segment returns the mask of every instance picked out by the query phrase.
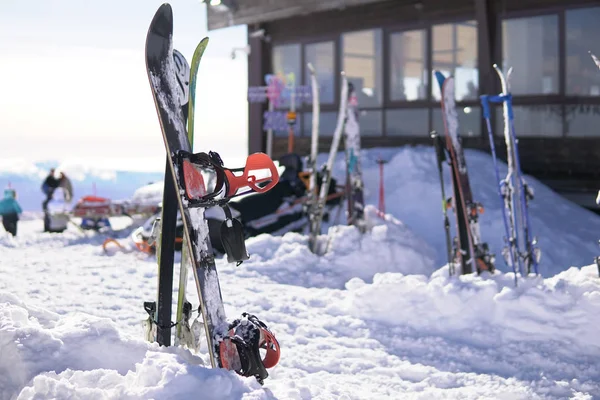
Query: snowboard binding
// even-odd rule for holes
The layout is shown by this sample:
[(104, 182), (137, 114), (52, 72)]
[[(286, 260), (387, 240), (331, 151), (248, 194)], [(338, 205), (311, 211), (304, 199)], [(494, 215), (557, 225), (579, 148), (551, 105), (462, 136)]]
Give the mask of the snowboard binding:
[[(280, 356), (280, 347), (278, 341), (265, 324), (254, 315), (246, 313), (243, 313), (241, 318), (234, 321), (229, 325), (228, 336), (222, 338), (219, 344), (219, 351), (221, 363), (223, 368), (235, 370), (238, 374), (247, 377), (254, 376), (261, 385), (268, 376), (267, 369), (273, 367), (279, 362)], [(239, 364), (235, 365), (229, 365), (226, 360), (233, 360), (239, 360)], [(261, 349), (265, 352), (263, 357), (261, 354)]]
[[(224, 167), (221, 157), (215, 152), (204, 153), (204, 152), (194, 154), (180, 149), (176, 155), (178, 165), (183, 174), (179, 177), (180, 185), (183, 189), (184, 198), (188, 201), (190, 207), (202, 207), (207, 208), (217, 205), (225, 204), (234, 197), (239, 196), (253, 192), (262, 193), (269, 191), (278, 183), (279, 175), (276, 166), (269, 156), (264, 153), (255, 153), (248, 156), (245, 167), (232, 169)], [(249, 190), (240, 191), (244, 188)], [(241, 176), (236, 174), (241, 172)], [(268, 174), (264, 175), (266, 170)]]
[(234, 197), (254, 192), (263, 193), (271, 189), (278, 183), (279, 174), (275, 165), (269, 156), (263, 153), (255, 153), (248, 156), (245, 167), (241, 168), (231, 169), (224, 167), (222, 159), (217, 152), (201, 153), (192, 153), (181, 150), (176, 155), (177, 162), (183, 174), (179, 178), (184, 197), (190, 207), (198, 207), (209, 208), (215, 206), (221, 206), (226, 217), (221, 226), (220, 234), (223, 247), (226, 251), (228, 262), (234, 262), (238, 265), (249, 258), (245, 244), (245, 235), (241, 222), (233, 217), (227, 202)]

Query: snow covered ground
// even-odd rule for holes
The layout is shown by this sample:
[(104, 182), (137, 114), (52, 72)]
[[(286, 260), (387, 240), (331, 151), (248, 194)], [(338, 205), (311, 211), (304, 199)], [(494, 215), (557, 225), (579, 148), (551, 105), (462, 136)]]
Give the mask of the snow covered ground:
[[(600, 397), (600, 280), (595, 266), (587, 266), (599, 251), (600, 217), (565, 200), (531, 178), (536, 194), (531, 210), (533, 228), (542, 248), (541, 277), (521, 279), (517, 289), (501, 258), (502, 230), (490, 156), (478, 151), (466, 152), (475, 198), (487, 207), (481, 219), (483, 238), (498, 255), (498, 272), (494, 275), (447, 277), (439, 188), (432, 147), (366, 150), (363, 155), (368, 204), (377, 204), (378, 176), (377, 156), (386, 158), (386, 220), (379, 219), (373, 206), (367, 207), (372, 230), (362, 237), (353, 227), (330, 227), (327, 254), (319, 258), (308, 250), (306, 236), (291, 233), (281, 237), (262, 235), (246, 242), (252, 258), (237, 268), (220, 258), (217, 263), (227, 315), (233, 318), (245, 311), (259, 315), (276, 335), (282, 347), (281, 359), (262, 388), (252, 379), (205, 367), (206, 352), (195, 355), (178, 348), (162, 348), (143, 341), (142, 322), (146, 317), (142, 304), (156, 297), (157, 271), (155, 260), (136, 253), (103, 254), (101, 244), (106, 236), (82, 233), (74, 227), (59, 235), (41, 233), (42, 222), (33, 215), (20, 222), (18, 238), (0, 235), (0, 399), (436, 399), (441, 398), (464, 399), (590, 399)], [(188, 298), (197, 305), (192, 277), (188, 282)], [(340, 177), (343, 169), (341, 156), (335, 172)], [(125, 226), (126, 218), (114, 222)]]

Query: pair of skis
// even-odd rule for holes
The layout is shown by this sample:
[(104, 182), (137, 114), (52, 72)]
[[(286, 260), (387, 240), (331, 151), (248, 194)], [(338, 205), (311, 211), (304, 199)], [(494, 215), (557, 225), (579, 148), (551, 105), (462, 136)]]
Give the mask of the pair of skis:
[[(199, 308), (205, 330), (211, 364), (213, 368), (224, 368), (235, 371), (244, 376), (254, 376), (261, 384), (268, 375), (266, 370), (276, 365), (279, 360), (280, 351), (278, 342), (266, 326), (256, 316), (245, 313), (231, 323), (227, 322), (222, 299), (212, 246), (204, 213), (205, 208), (219, 206), (223, 208), (226, 218), (221, 228), (221, 237), (227, 253), (228, 261), (240, 263), (249, 258), (246, 251), (241, 223), (233, 218), (227, 204), (232, 197), (253, 191), (266, 192), (277, 184), (278, 176), (276, 167), (266, 154), (258, 153), (249, 156), (245, 168), (233, 169), (225, 168), (219, 155), (213, 152), (193, 154), (186, 126), (193, 126), (193, 107), (194, 93), (190, 95), (192, 123), (186, 124), (186, 107), (182, 108), (185, 89), (178, 80), (172, 44), (173, 28), (173, 16), (171, 6), (165, 3), (157, 11), (150, 25), (146, 41), (146, 66), (167, 153), (167, 168), (164, 182), (171, 181), (172, 187), (165, 186), (165, 192), (174, 193), (176, 201), (175, 217), (177, 208), (181, 214), (184, 227), (184, 251), (188, 254), (181, 257), (183, 270), (188, 257), (193, 271), (200, 304)], [(172, 289), (173, 255), (169, 245), (176, 229), (166, 224), (165, 209), (168, 204), (163, 204), (159, 285), (159, 300), (155, 312), (147, 310), (151, 317), (156, 314), (157, 338), (166, 343), (170, 342), (170, 311), (169, 274)], [(184, 296), (181, 301), (183, 314), (191, 311)], [(179, 294), (185, 296), (185, 280)], [(169, 316), (165, 311), (168, 306)]]
[[(495, 269), (495, 256), (489, 252), (488, 244), (481, 240), (479, 221), (479, 216), (483, 211), (482, 205), (474, 201), (470, 185), (461, 137), (458, 131), (458, 118), (455, 103), (454, 77), (446, 77), (440, 72), (435, 70), (435, 76), (440, 88), (442, 113), (445, 130), (445, 142), (436, 132), (432, 133), (436, 153), (436, 157), (442, 191), (442, 201), (449, 270), (450, 274), (455, 274), (457, 265), (461, 268), (462, 274), (467, 274), (486, 270), (493, 273)], [(450, 166), (453, 195), (450, 199), (446, 198), (443, 175), (443, 166), (445, 162)], [(452, 241), (448, 211), (451, 207), (454, 211), (456, 218), (457, 235)]]
[(328, 159), (322, 170), (322, 183), (317, 194), (317, 167), (316, 162), (319, 131), (319, 101), (318, 94), (319, 90), (314, 68), (309, 63), (313, 98), (313, 113), (311, 147), (311, 154), (309, 160), (309, 171), (311, 175), (309, 190), (308, 210), (309, 222), (309, 247), (313, 253), (320, 254), (323, 250), (319, 248), (318, 240), (321, 230), (325, 205), (328, 199), (329, 188), (331, 183), (333, 167), (343, 133), (345, 141), (345, 152), (347, 169), (346, 174), (346, 187), (348, 224), (357, 226), (361, 232), (367, 231), (364, 216), (364, 202), (362, 172), (360, 162), (360, 132), (358, 120), (358, 102), (354, 87), (348, 80), (344, 72), (341, 73), (341, 86), (340, 105), (336, 127), (334, 131)]
[[(533, 272), (537, 275), (541, 252), (537, 246), (537, 239), (532, 236), (528, 207), (534, 196), (532, 188), (527, 185), (521, 169), (518, 148), (518, 141), (515, 133), (512, 103), (512, 96), (510, 92), (509, 83), (512, 67), (508, 72), (506, 76), (495, 63), (493, 66), (501, 82), (502, 93), (496, 96), (484, 95), (480, 96), (484, 118), (486, 122), (497, 182), (498, 194), (502, 203), (502, 211), (506, 245), (503, 252), (506, 263), (513, 269), (516, 284), (518, 271), (524, 277)], [(504, 130), (504, 137), (507, 149), (507, 157), (508, 173), (504, 179), (500, 179), (491, 120), (491, 103), (499, 103), (503, 104)]]

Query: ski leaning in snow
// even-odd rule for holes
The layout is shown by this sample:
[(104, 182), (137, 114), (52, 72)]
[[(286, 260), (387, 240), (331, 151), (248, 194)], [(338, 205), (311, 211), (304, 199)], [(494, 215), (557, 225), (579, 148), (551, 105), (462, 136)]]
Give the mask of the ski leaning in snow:
[(313, 221), (317, 218), (318, 197), (317, 188), (317, 177), (318, 173), (317, 166), (318, 142), (319, 136), (319, 123), (320, 111), (319, 88), (316, 72), (312, 64), (308, 62), (307, 66), (310, 72), (312, 96), (312, 123), (311, 152), (308, 161), (308, 169), (309, 177), (308, 194), (306, 204), (306, 212), (308, 216), (310, 231), (309, 245), (312, 249), (315, 244), (319, 232), (312, 230), (315, 226)]
[[(517, 140), (514, 127), (514, 116), (512, 106), (512, 98), (509, 87), (509, 80), (512, 69), (509, 69), (506, 77), (495, 63), (493, 66), (500, 79), (502, 87), (502, 94), (497, 96), (484, 95), (480, 96), (484, 117), (486, 121), (497, 178), (500, 197), (504, 203), (503, 212), (507, 245), (503, 252), (507, 264), (512, 267), (516, 277), (517, 267), (522, 276), (526, 276), (532, 272), (538, 273), (538, 265), (541, 254), (540, 250), (536, 247), (537, 241), (532, 235), (528, 209), (529, 203), (534, 197), (533, 191), (526, 183), (521, 172)], [(508, 174), (504, 180), (500, 180), (495, 152), (494, 139), (490, 118), (490, 103), (503, 103), (504, 135), (507, 151)]]
[[(589, 53), (596, 66), (600, 69), (600, 61), (590, 50)], [(597, 266), (599, 275), (600, 277), (600, 256), (596, 256), (598, 257), (595, 257), (595, 262)], [(596, 200), (596, 204), (600, 206), (600, 191), (598, 191), (598, 194)], [(600, 246), (600, 242), (599, 240), (599, 244)]]
[(455, 266), (458, 248), (453, 247), (450, 230), (450, 224), (448, 214), (449, 206), (445, 192), (445, 186), (443, 176), (443, 163), (448, 160), (445, 149), (445, 145), (443, 139), (434, 131), (430, 134), (434, 142), (434, 147), (436, 151), (436, 159), (441, 187), (442, 201), (442, 208), (444, 219), (444, 226), (446, 242), (447, 258), (449, 269), (449, 275), (455, 275)]
[(440, 87), (442, 114), (446, 136), (446, 143), (445, 150), (448, 154), (448, 159), (452, 177), (453, 195), (451, 203), (455, 212), (458, 235), (455, 239), (454, 261), (462, 268), (462, 274), (468, 274), (476, 271), (479, 273), (484, 270), (494, 272), (494, 257), (489, 251), (487, 243), (482, 243), (479, 224), (479, 215), (483, 210), (481, 204), (474, 202), (469, 181), (468, 173), (460, 136), (458, 132), (458, 119), (455, 105), (454, 90), (454, 77), (445, 78), (441, 72), (435, 71), (436, 79)]
[[(199, 338), (195, 338), (189, 323), (191, 315), (192, 307), (191, 303), (187, 301), (186, 296), (189, 256), (185, 242), (182, 246), (180, 268), (178, 294), (178, 299), (175, 323), (176, 325), (175, 345), (183, 345), (193, 349), (197, 348), (197, 343)], [(206, 37), (200, 41), (193, 53), (191, 67), (189, 73), (189, 85), (187, 129), (190, 145), (193, 149), (194, 137), (195, 94), (198, 69), (204, 52), (210, 39)]]
[[(268, 375), (266, 369), (274, 366), (279, 361), (279, 346), (275, 338), (263, 323), (254, 316), (244, 313), (241, 318), (227, 324), (212, 247), (204, 214), (205, 207), (221, 206), (227, 215), (231, 213), (226, 203), (234, 196), (252, 192), (266, 192), (278, 183), (277, 168), (266, 154), (260, 153), (249, 155), (245, 169), (226, 169), (217, 153), (212, 152), (193, 154), (186, 130), (184, 117), (177, 91), (177, 82), (172, 52), (173, 16), (171, 6), (166, 3), (159, 8), (150, 25), (146, 41), (146, 66), (166, 149), (171, 175), (177, 188), (177, 200), (184, 227), (184, 236), (193, 270), (206, 334), (211, 365), (235, 371), (244, 376), (254, 376), (261, 384)], [(240, 222), (229, 217), (223, 223), (221, 232), (229, 261), (241, 262), (248, 259)], [(268, 170), (270, 175), (259, 179), (257, 173)], [(261, 357), (260, 348), (266, 349), (265, 358)], [(250, 188), (241, 194), (240, 188)]]
[(348, 88), (347, 76), (342, 71), (340, 106), (337, 123), (333, 136), (328, 159), (326, 164), (323, 169), (322, 174), (322, 181), (315, 211), (315, 215), (310, 217), (310, 228), (309, 247), (313, 253), (319, 253), (318, 236), (321, 232), (321, 227), (325, 205), (327, 198), (331, 181), (333, 167), (347, 116)]
[(347, 117), (345, 124), (345, 132), (344, 136), (345, 140), (346, 170), (347, 180), (346, 178), (348, 215), (348, 224), (356, 226), (361, 232), (365, 232), (366, 228), (364, 216), (364, 204), (362, 172), (360, 158), (360, 147), (361, 149), (360, 136), (358, 99), (353, 84), (348, 83), (348, 94)]

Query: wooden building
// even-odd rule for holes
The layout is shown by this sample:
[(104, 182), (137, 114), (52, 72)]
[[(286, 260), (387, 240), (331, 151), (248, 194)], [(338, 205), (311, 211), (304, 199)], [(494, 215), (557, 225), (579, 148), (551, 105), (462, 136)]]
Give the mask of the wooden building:
[[(244, 24), (248, 25), (248, 81), (250, 87), (264, 85), (264, 74), (293, 72), (302, 85), (308, 82), (306, 63), (310, 61), (317, 69), (321, 92), (321, 132), (320, 151), (327, 151), (339, 104), (339, 71), (343, 70), (358, 89), (363, 147), (430, 144), (429, 132), (434, 129), (441, 131), (442, 125), (438, 87), (432, 80), (432, 71), (436, 69), (455, 76), (460, 126), (465, 146), (489, 151), (488, 135), (481, 113), (479, 94), (499, 94), (501, 85), (491, 65), (513, 66), (512, 87), (515, 109), (515, 130), (518, 136), (523, 170), (581, 204), (595, 208), (593, 191), (600, 189), (600, 73), (587, 51), (600, 53), (600, 2), (585, 0), (222, 0), (207, 6), (209, 30)], [(265, 150), (265, 133), (262, 128), (264, 104), (249, 104), (249, 148), (251, 152)], [(299, 124), (295, 143), (298, 153), (307, 154), (310, 140), (310, 104), (299, 108)], [(501, 108), (497, 108), (492, 117), (499, 157), (505, 161)], [(274, 138), (274, 157), (287, 151), (287, 134), (283, 132)]]

